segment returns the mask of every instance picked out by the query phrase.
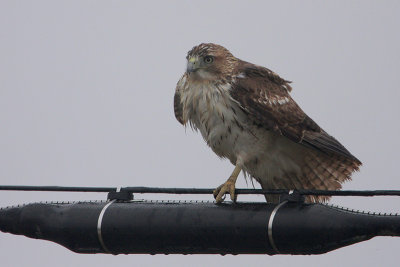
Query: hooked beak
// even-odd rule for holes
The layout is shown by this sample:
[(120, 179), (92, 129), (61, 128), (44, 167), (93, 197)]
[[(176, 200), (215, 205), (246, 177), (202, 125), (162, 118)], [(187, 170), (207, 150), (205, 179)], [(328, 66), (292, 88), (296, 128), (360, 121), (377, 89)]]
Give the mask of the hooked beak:
[(198, 58), (196, 57), (192, 57), (188, 59), (187, 66), (187, 72), (190, 73), (194, 72), (198, 70), (199, 66)]

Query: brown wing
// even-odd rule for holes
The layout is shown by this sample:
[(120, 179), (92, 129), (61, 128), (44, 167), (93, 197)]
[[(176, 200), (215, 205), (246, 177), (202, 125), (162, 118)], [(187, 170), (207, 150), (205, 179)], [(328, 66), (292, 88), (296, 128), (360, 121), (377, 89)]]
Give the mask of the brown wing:
[(307, 116), (294, 100), (290, 97), (289, 92), (291, 91), (290, 82), (283, 79), (268, 69), (254, 65), (249, 63), (243, 62), (242, 67), (238, 69), (238, 77), (232, 87), (231, 92), (232, 98), (236, 100), (254, 123), (269, 130), (275, 131), (295, 142), (307, 146), (324, 153), (340, 155), (360, 163), (349, 151), (334, 138), (321, 129), (311, 118)]
[(181, 91), (182, 91), (186, 80), (186, 76), (184, 75), (183, 75), (177, 84), (174, 97), (174, 111), (176, 119), (183, 125), (184, 125), (183, 113), (183, 109), (181, 101)]
[(179, 122), (183, 125), (184, 124), (183, 119), (182, 105), (181, 102), (180, 93), (177, 91), (176, 90), (174, 97), (174, 110), (175, 116), (178, 121)]

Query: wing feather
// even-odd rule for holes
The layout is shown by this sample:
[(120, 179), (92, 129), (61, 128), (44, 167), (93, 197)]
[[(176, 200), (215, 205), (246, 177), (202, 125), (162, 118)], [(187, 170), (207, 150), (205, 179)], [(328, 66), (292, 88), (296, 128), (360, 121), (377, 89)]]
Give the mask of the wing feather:
[(333, 137), (328, 134), (323, 130), (309, 117), (304, 112), (291, 97), (288, 93), (291, 91), (290, 82), (283, 79), (269, 69), (251, 64), (252, 63), (243, 62), (238, 70), (239, 75), (235, 81), (230, 92), (232, 98), (239, 103), (241, 107), (248, 115), (251, 120), (256, 124), (268, 130), (275, 131), (293, 141), (304, 145), (324, 153), (339, 155), (352, 160), (358, 164), (362, 163), (356, 158), (342, 145)]
[(176, 88), (174, 98), (174, 111), (176, 119), (183, 125), (184, 125), (183, 112), (183, 108), (181, 100), (181, 91), (182, 91), (186, 80), (186, 76), (184, 75), (178, 82)]
[(175, 116), (178, 121), (179, 122), (183, 125), (184, 124), (183, 117), (183, 113), (181, 101), (180, 92), (176, 91), (174, 97), (174, 110)]

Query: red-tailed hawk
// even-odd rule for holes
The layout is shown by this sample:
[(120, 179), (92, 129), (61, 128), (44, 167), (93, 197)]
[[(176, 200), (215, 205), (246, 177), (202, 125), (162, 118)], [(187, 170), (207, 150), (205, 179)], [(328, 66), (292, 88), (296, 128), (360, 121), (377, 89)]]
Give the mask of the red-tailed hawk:
[[(260, 183), (263, 189), (309, 189), (336, 190), (341, 188), (341, 183), (350, 179), (353, 172), (359, 169), (361, 162), (333, 137), (320, 128), (311, 118), (306, 115), (289, 94), (291, 90), (290, 82), (283, 79), (269, 69), (243, 61), (235, 57), (224, 47), (209, 42), (194, 47), (187, 55), (187, 70), (177, 84), (174, 100), (174, 109), (177, 120), (184, 125), (189, 124), (194, 130), (199, 130), (206, 142), (219, 157), (228, 159), (236, 166), (228, 180), (213, 192), (217, 202), (223, 201), (223, 197), (227, 192), (235, 201), (235, 185), (238, 175), (242, 170)], [(325, 201), (328, 197), (308, 197), (307, 201)], [(277, 195), (266, 196), (267, 201), (277, 202)]]

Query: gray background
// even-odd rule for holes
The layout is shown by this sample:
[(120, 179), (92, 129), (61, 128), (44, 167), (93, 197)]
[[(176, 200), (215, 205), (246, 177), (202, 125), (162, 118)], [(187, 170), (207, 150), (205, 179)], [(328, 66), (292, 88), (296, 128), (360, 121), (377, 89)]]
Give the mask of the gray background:
[[(398, 176), (399, 126), (400, 8), (399, 2), (391, 1), (242, 1), (145, 1), (0, 1), (0, 184), (86, 186), (216, 187), (227, 178), (233, 167), (226, 161), (220, 161), (204, 143), (200, 135), (183, 129), (174, 118), (172, 100), (176, 83), (184, 71), (186, 51), (201, 42), (214, 42), (226, 46), (237, 57), (270, 68), (285, 78), (294, 81), (292, 95), (305, 111), (327, 131), (338, 139), (365, 164), (352, 181), (344, 185), (344, 189), (400, 189)], [(396, 238), (378, 238), (319, 256), (218, 256), (82, 255), (75, 254), (54, 243), (0, 233), (0, 257), (2, 266), (177, 266), (294, 266), (376, 266), (381, 263), (394, 266), (399, 257), (400, 240)], [(0, 192), (0, 206), (45, 200), (105, 199), (105, 194)], [(332, 203), (350, 207), (379, 211), (400, 212), (400, 199), (385, 197), (367, 198), (346, 197), (333, 199)], [(238, 187), (251, 187), (240, 177)], [(172, 198), (168, 196), (142, 196), (136, 198)], [(212, 200), (210, 195), (201, 198)]]

